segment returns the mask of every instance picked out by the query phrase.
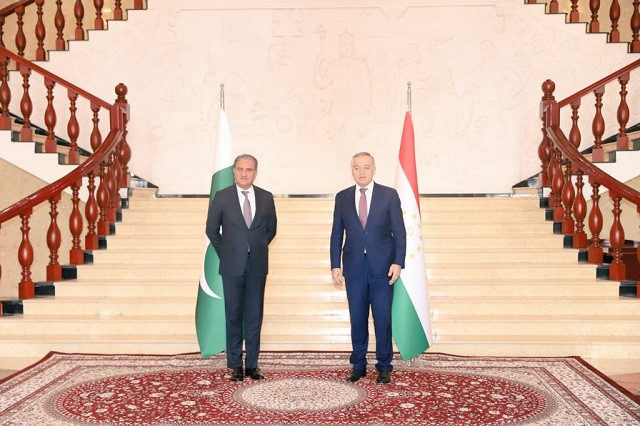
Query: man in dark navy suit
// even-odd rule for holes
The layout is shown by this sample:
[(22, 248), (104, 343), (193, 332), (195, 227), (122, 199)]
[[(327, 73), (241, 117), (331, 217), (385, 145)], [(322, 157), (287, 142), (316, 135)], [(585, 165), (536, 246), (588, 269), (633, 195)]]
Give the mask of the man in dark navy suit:
[(354, 155), (351, 160), (352, 174), (356, 184), (339, 192), (336, 196), (330, 244), (330, 257), (333, 283), (341, 287), (345, 283), (351, 323), (352, 351), (349, 362), (354, 366), (346, 379), (354, 383), (366, 374), (367, 361), (366, 357), (369, 336), (368, 329), (369, 306), (372, 312), (376, 339), (377, 383), (389, 383), (391, 378), (393, 351), (391, 329), (391, 308), (393, 292), (393, 283), (397, 280), (404, 265), (406, 249), (406, 234), (400, 200), (396, 190), (373, 182), (375, 171), (375, 160), (369, 153), (363, 152)]
[[(252, 184), (257, 174), (258, 163), (255, 157), (244, 153), (235, 159), (233, 167), (235, 185), (217, 191), (209, 208), (206, 229), (206, 233), (220, 259), (219, 272), (223, 281), (226, 321), (226, 347), (227, 367), (232, 369), (231, 381), (242, 381), (245, 374), (255, 380), (264, 379), (258, 365), (266, 277), (268, 273), (268, 246), (276, 234), (277, 220), (273, 194)], [(243, 324), (246, 353), (243, 372), (242, 345), (243, 341)]]

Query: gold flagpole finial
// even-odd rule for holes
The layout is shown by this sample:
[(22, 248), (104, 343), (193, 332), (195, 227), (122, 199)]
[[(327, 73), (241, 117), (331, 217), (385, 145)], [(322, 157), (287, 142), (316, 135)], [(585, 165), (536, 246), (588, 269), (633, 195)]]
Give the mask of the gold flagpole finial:
[(222, 82), (220, 85), (220, 106), (223, 111), (225, 108), (224, 89), (224, 85)]
[(412, 102), (411, 101), (411, 82), (408, 82), (407, 85), (407, 108), (410, 113), (411, 113)]

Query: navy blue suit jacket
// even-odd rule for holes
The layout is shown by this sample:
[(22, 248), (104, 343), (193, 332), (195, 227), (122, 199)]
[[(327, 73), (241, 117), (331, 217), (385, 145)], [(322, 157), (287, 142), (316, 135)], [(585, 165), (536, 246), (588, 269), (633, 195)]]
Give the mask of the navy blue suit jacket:
[(206, 233), (220, 259), (219, 271), (220, 275), (235, 276), (240, 276), (244, 273), (249, 250), (251, 254), (251, 274), (255, 276), (266, 276), (268, 272), (268, 246), (276, 234), (277, 219), (273, 195), (269, 192), (254, 185), (255, 197), (255, 215), (250, 227), (246, 225), (240, 205), (236, 184), (215, 192), (214, 198), (209, 207), (206, 228)]
[(366, 246), (366, 258), (371, 272), (378, 277), (387, 276), (388, 271), (391, 264), (397, 264), (404, 268), (406, 249), (406, 232), (399, 197), (395, 189), (375, 183), (373, 187), (372, 195), (366, 227), (362, 226), (355, 207), (355, 185), (341, 191), (336, 195), (332, 229), (330, 243), (330, 251), (331, 269), (340, 268), (342, 256), (343, 275), (346, 279), (359, 277), (363, 272), (362, 268), (364, 264)]

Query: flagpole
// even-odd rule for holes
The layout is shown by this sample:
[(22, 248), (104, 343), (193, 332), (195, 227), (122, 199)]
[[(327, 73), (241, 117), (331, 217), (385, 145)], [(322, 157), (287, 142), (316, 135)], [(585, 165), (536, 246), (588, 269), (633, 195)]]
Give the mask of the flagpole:
[(225, 106), (224, 91), (224, 85), (222, 82), (220, 85), (220, 108), (223, 110), (225, 110)]
[(410, 113), (412, 112), (411, 109), (412, 106), (411, 101), (411, 82), (408, 82), (407, 85), (407, 108)]

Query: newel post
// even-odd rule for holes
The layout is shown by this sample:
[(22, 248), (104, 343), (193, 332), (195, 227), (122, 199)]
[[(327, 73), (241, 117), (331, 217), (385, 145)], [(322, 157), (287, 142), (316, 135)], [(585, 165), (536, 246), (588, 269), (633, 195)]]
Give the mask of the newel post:
[(122, 123), (123, 129), (122, 137), (117, 152), (117, 156), (121, 170), (119, 182), (118, 181), (119, 188), (128, 188), (130, 181), (128, 170), (128, 165), (131, 158), (131, 149), (127, 142), (127, 136), (128, 132), (127, 127), (130, 115), (130, 106), (125, 98), (128, 92), (127, 86), (120, 82), (115, 89), (117, 96), (115, 103), (121, 110), (123, 114), (123, 119)]
[(555, 88), (555, 83), (549, 79), (542, 83), (543, 96), (540, 105), (540, 118), (542, 122), (542, 139), (538, 148), (538, 155), (541, 162), (541, 169), (538, 181), (540, 187), (547, 187), (551, 184), (548, 172), (549, 164), (551, 160), (552, 149), (550, 140), (549, 140), (546, 128), (546, 116), (548, 108), (552, 102), (555, 103), (555, 99), (553, 95)]

